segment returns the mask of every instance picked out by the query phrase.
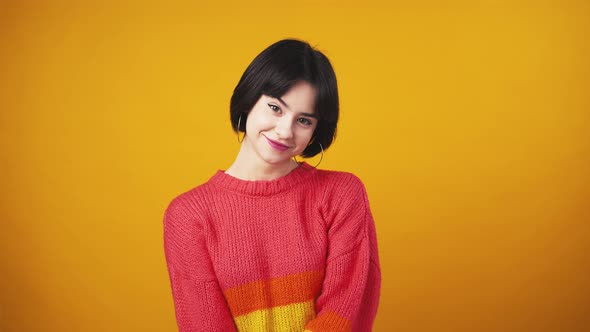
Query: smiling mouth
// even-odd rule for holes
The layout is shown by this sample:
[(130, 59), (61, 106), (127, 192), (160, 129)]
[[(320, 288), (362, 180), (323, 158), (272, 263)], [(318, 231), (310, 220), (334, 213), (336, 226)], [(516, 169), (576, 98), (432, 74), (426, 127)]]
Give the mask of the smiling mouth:
[(267, 140), (270, 146), (275, 149), (282, 152), (283, 151), (287, 150), (290, 147), (285, 145), (270, 139), (268, 137), (264, 136)]

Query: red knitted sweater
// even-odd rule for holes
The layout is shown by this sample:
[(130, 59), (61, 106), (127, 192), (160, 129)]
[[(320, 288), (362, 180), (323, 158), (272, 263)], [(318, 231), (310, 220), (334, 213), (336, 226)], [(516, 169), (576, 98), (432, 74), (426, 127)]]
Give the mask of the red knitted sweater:
[(164, 218), (164, 246), (178, 326), (181, 332), (201, 331), (371, 331), (378, 306), (381, 280), (375, 229), (365, 189), (361, 181), (350, 173), (318, 170), (304, 163), (283, 177), (269, 181), (243, 181), (219, 171), (207, 182), (175, 198), (167, 208)]

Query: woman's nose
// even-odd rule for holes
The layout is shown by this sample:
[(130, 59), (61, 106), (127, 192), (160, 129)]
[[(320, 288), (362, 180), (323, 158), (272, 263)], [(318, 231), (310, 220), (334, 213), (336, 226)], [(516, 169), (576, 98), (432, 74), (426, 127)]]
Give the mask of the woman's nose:
[(279, 138), (284, 139), (290, 139), (293, 137), (293, 133), (290, 118), (289, 120), (287, 116), (283, 116), (277, 123), (275, 127), (275, 130)]

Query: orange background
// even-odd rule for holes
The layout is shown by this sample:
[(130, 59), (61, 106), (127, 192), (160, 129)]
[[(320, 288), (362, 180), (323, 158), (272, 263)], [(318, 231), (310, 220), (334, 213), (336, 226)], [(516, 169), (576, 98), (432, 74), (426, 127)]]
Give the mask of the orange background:
[(328, 151), (320, 167), (354, 172), (365, 181), (377, 226), (383, 276), (382, 297), (374, 331), (587, 331), (590, 325), (590, 96), (590, 4), (586, 1), (402, 1), (395, 2), (305, 1), (292, 2), (125, 2), (0, 1), (0, 62), (1, 212), (0, 253), (2, 261), (0, 331), (174, 331), (176, 327), (162, 241), (162, 211), (174, 196), (207, 180), (216, 170), (228, 168), (239, 148), (229, 123), (229, 98), (247, 64), (265, 47), (285, 36), (305, 39), (329, 55), (338, 76), (341, 98), (341, 123), (335, 145)]

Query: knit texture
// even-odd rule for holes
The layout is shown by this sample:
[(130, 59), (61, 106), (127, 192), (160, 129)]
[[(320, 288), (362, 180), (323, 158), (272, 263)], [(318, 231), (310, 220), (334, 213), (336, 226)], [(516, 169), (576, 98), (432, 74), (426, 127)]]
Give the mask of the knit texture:
[(381, 280), (375, 228), (364, 186), (358, 178), (350, 173), (319, 170), (304, 163), (286, 175), (272, 181), (248, 181), (237, 179), (220, 170), (205, 183), (173, 199), (164, 214), (164, 246), (179, 331), (371, 331), (379, 300)]

